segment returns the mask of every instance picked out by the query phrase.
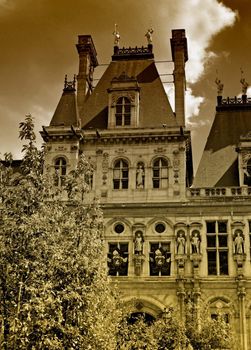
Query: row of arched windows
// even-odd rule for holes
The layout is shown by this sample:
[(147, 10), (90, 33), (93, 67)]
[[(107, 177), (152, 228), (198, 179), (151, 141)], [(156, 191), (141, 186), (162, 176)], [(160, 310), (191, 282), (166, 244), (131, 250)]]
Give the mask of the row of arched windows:
[[(157, 189), (160, 188), (168, 188), (168, 160), (162, 157), (159, 157), (153, 161), (152, 166), (152, 187)], [(115, 161), (113, 168), (113, 189), (117, 190), (124, 189), (128, 189), (129, 181), (129, 165), (127, 160), (123, 159), (119, 159)], [(65, 176), (67, 172), (67, 162), (64, 157), (60, 157), (55, 160), (54, 164), (55, 176), (56, 180), (55, 182), (56, 186), (62, 186), (64, 181)], [(145, 186), (145, 172), (146, 174), (145, 166), (143, 162), (138, 162), (136, 172), (136, 189), (143, 189)]]

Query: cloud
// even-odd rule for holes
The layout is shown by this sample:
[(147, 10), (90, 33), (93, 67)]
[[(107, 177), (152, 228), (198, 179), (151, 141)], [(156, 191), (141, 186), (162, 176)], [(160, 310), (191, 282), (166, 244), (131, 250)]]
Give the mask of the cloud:
[[(180, 24), (182, 28), (186, 28), (186, 32), (188, 39), (188, 45), (189, 59), (186, 65), (186, 78), (188, 83), (196, 83), (202, 76), (205, 69), (205, 65), (213, 58), (217, 55), (209, 49), (211, 42), (215, 35), (224, 29), (234, 24), (237, 17), (237, 13), (228, 8), (216, 0), (190, 0), (189, 4), (185, 1), (181, 0), (176, 2), (176, 6), (172, 22), (176, 24)], [(203, 98), (198, 96), (193, 96), (191, 88), (189, 88), (187, 92), (186, 107), (187, 116), (188, 118), (194, 115), (198, 115), (200, 105), (203, 101)]]

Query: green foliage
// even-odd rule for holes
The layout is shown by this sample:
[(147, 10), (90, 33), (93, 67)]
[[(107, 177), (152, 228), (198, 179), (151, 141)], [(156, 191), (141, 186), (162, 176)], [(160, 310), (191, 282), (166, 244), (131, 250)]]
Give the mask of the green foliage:
[(231, 349), (233, 344), (233, 337), (230, 326), (226, 321), (223, 314), (222, 316), (220, 313), (216, 319), (212, 319), (206, 305), (201, 304), (198, 310), (193, 302), (189, 301), (186, 306), (186, 320), (185, 324), (186, 328), (186, 334), (189, 339), (192, 346), (194, 350), (221, 349)]
[[(24, 122), (20, 124), (20, 138), (29, 142), (23, 148), (24, 156), (21, 176), (13, 176), (10, 159), (5, 160), (5, 167), (1, 162), (0, 193), (1, 202), (0, 239), (0, 319), (1, 325), (0, 348), (6, 350), (11, 349), (115, 349), (116, 345), (115, 336), (118, 323), (122, 313), (119, 311), (116, 292), (111, 287), (103, 257), (102, 214), (97, 200), (91, 203), (86, 203), (85, 196), (88, 186), (84, 180), (90, 167), (82, 156), (76, 171), (67, 177), (65, 187), (61, 189), (54, 186), (53, 176), (42, 173), (43, 161), (43, 153), (36, 149), (34, 127), (31, 116), (27, 116)], [(69, 201), (63, 201), (66, 191), (69, 196)]]

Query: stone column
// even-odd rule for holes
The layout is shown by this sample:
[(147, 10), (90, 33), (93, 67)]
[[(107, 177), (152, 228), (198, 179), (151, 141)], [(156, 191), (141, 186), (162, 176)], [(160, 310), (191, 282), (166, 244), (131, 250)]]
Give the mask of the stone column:
[(240, 331), (241, 349), (244, 350), (248, 350), (247, 341), (247, 331), (246, 318), (245, 301), (246, 291), (244, 285), (243, 287), (241, 281), (239, 281), (239, 285), (237, 293), (238, 294), (239, 304), (240, 325)]

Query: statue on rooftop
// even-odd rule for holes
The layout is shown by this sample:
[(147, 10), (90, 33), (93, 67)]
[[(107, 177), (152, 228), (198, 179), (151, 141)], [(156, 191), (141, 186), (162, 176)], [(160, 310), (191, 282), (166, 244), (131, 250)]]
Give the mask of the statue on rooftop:
[(115, 29), (113, 33), (114, 37), (114, 46), (119, 46), (120, 35), (117, 29), (117, 24), (115, 24)]
[(248, 82), (246, 82), (245, 78), (242, 77), (240, 80), (240, 82), (242, 86), (242, 94), (245, 95), (247, 94), (247, 89), (249, 85)]
[(152, 36), (153, 32), (154, 32), (152, 28), (148, 29), (147, 33), (145, 35), (147, 39), (148, 43), (148, 46), (150, 44), (151, 46), (152, 42)]
[(221, 82), (221, 80), (216, 77), (215, 84), (216, 82), (217, 88), (217, 92), (218, 96), (222, 96), (224, 84)]

